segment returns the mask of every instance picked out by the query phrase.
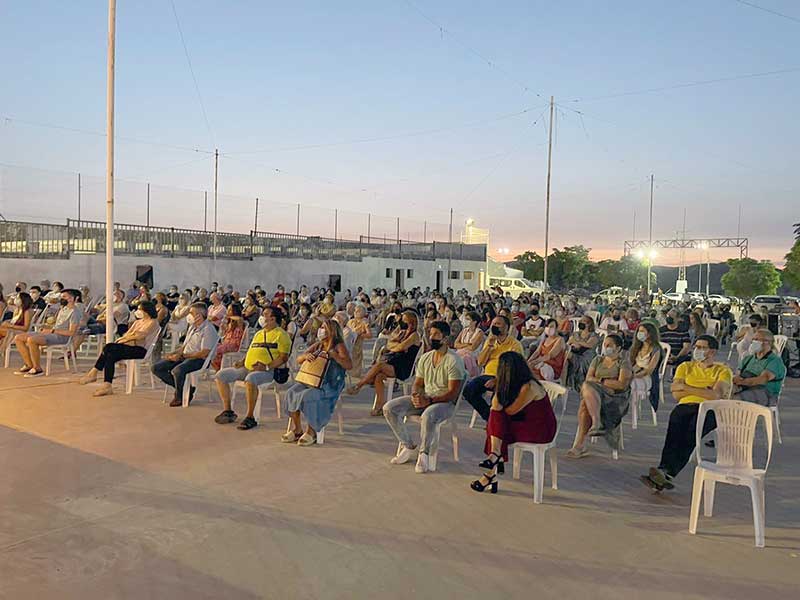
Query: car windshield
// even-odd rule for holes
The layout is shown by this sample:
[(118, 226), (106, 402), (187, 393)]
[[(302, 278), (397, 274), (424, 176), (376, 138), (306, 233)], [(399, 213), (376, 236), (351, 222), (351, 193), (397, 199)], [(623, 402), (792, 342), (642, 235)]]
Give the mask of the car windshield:
[(757, 297), (755, 301), (757, 302), (764, 303), (780, 303), (780, 298), (776, 297), (768, 297), (764, 296), (766, 297)]
[(536, 287), (533, 282), (530, 281), (524, 278), (522, 278), (518, 281), (520, 281), (527, 286), (531, 288), (535, 288)]

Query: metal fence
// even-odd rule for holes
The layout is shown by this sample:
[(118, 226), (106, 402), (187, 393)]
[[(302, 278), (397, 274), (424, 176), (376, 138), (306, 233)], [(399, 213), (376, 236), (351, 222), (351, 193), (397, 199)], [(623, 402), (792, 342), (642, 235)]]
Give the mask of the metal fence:
[[(247, 234), (224, 232), (216, 233), (216, 255), (223, 258), (249, 260), (261, 256), (326, 260), (360, 261), (365, 257), (423, 260), (448, 259), (486, 261), (486, 246), (481, 244), (403, 242), (405, 241), (362, 237), (357, 241), (256, 231), (251, 231)], [(106, 226), (104, 222), (68, 219), (66, 225), (10, 221), (0, 221), (0, 258), (68, 258), (73, 254), (87, 254), (106, 253)], [(215, 233), (197, 230), (125, 224), (114, 224), (115, 254), (205, 258), (214, 256)]]

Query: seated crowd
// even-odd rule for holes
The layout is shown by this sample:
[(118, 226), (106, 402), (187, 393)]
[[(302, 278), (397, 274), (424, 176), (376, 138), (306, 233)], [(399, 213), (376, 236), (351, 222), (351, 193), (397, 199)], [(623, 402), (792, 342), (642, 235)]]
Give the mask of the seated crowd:
[[(288, 291), (281, 284), (271, 293), (259, 286), (243, 291), (213, 283), (208, 289), (197, 286), (180, 291), (176, 285), (157, 293), (136, 281), (126, 291), (115, 283), (112, 300), (114, 342), (100, 346), (94, 365), (78, 382), (85, 385), (104, 377), (96, 396), (112, 395), (117, 362), (150, 358), (151, 372), (173, 392), (169, 406), (189, 405), (197, 390), (186, 379), (199, 370), (212, 374), (223, 409), (214, 421), (247, 430), (258, 426), (255, 412), (262, 385), (286, 383), (285, 404), (290, 424), (280, 440), (302, 446), (313, 445), (333, 416), (343, 393), (353, 395), (370, 385), (376, 392), (370, 415), (384, 418), (399, 443), (391, 464), (404, 464), (416, 458), (416, 473), (429, 471), (440, 425), (453, 417), (461, 395), (486, 424), (484, 474), (470, 485), (475, 491), (497, 491), (497, 476), (503, 473), (510, 443), (549, 443), (558, 425), (543, 381), (559, 382), (580, 395), (575, 439), (566, 456), (577, 459), (588, 455), (587, 439), (602, 437), (613, 450), (621, 450), (621, 423), (633, 403), (644, 397), (658, 411), (661, 372), (672, 379), (669, 388), (677, 404), (672, 408), (660, 462), (641, 477), (644, 483), (655, 490), (668, 489), (692, 456), (699, 405), (706, 400), (735, 398), (767, 406), (776, 404), (787, 369), (775, 351), (774, 337), (757, 313), (749, 314), (740, 328), (728, 307), (710, 303), (652, 303), (646, 296), (607, 303), (600, 298), (580, 302), (572, 296), (524, 294), (515, 299), (498, 289), (479, 292), (375, 289), (340, 292), (317, 286)], [(42, 376), (41, 351), (56, 345), (75, 356), (87, 339), (107, 332), (106, 298), (92, 299), (88, 287), (67, 288), (60, 282), (42, 281), (38, 286), (19, 281), (7, 299), (0, 291), (0, 350), (17, 351), (23, 363), (13, 373), (29, 378)], [(718, 351), (726, 340), (737, 346), (739, 362), (735, 375)], [(233, 411), (232, 398), (236, 384), (244, 387), (247, 407), (242, 419)], [(415, 443), (405, 424), (410, 415), (421, 421), (420, 443)], [(393, 387), (406, 381), (412, 386), (410, 395), (393, 396)], [(376, 338), (370, 364), (365, 365), (364, 341)], [(710, 318), (721, 323), (717, 336), (707, 333)], [(702, 427), (709, 431), (716, 426), (711, 416)]]

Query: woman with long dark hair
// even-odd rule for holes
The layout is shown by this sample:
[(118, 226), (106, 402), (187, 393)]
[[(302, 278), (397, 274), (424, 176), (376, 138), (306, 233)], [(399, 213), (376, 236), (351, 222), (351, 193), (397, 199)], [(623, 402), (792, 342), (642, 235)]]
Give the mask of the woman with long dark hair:
[(490, 487), (493, 494), (498, 490), (497, 474), (504, 472), (503, 462), (508, 460), (508, 445), (519, 442), (536, 443), (548, 443), (554, 438), (556, 430), (556, 419), (548, 396), (545, 389), (533, 375), (523, 357), (518, 352), (506, 352), (500, 355), (495, 388), (486, 433), (485, 452), (489, 455), (479, 466), (489, 470), (482, 477), (471, 483), (471, 489), (481, 492)]
[[(299, 365), (308, 360), (312, 360), (323, 354), (329, 359), (327, 370), (320, 388), (314, 388), (301, 383), (296, 383), (287, 391), (286, 399), (290, 420), (289, 430), (281, 437), (283, 442), (307, 446), (316, 443), (317, 432), (324, 428), (330, 420), (345, 383), (345, 372), (352, 368), (352, 361), (344, 342), (341, 326), (333, 319), (326, 319), (319, 328), (317, 334), (318, 340), (296, 359)], [(301, 422), (301, 411), (307, 421), (307, 429), (303, 432)]]

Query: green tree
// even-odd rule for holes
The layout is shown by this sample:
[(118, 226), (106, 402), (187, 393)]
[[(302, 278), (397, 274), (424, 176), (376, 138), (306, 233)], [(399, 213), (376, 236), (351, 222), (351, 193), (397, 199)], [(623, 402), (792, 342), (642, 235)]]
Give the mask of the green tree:
[(514, 261), (508, 264), (509, 267), (522, 270), (525, 278), (531, 281), (543, 280), (543, 258), (534, 251), (527, 251), (522, 254), (515, 257)]
[(595, 283), (601, 288), (607, 288), (615, 285), (619, 285), (621, 269), (621, 264), (619, 260), (607, 259), (594, 263), (596, 267)]
[(757, 295), (768, 294), (775, 294), (781, 282), (781, 275), (770, 261), (759, 261), (749, 258), (727, 260), (729, 271), (722, 276), (721, 281), (725, 293), (744, 298), (749, 298)]
[(630, 255), (624, 256), (619, 260), (619, 271), (617, 283), (611, 285), (616, 285), (630, 289), (638, 289), (643, 286), (646, 286), (647, 280), (647, 264), (638, 258)]
[[(785, 255), (786, 264), (782, 274), (784, 283), (793, 290), (800, 290), (800, 239), (797, 240), (788, 254)], [(800, 223), (797, 227), (800, 232)]]
[(548, 260), (548, 277), (550, 278), (551, 267), (549, 263), (553, 262), (551, 285), (564, 288), (584, 287), (589, 284), (587, 277), (590, 263), (589, 256), (590, 250), (581, 245), (566, 247), (562, 250), (554, 249), (552, 255)]

